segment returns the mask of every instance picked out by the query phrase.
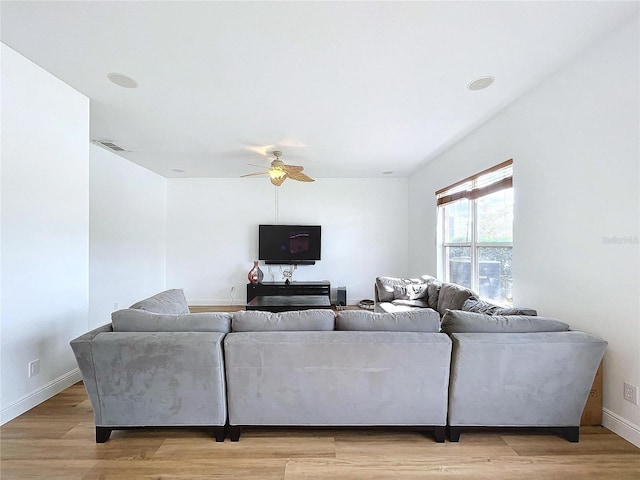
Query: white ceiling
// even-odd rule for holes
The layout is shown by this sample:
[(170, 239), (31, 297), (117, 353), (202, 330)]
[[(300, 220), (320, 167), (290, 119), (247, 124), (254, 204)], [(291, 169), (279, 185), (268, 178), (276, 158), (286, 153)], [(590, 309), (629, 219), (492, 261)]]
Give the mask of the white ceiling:
[[(282, 150), (285, 163), (300, 164), (311, 177), (381, 177), (383, 171), (394, 171), (393, 176), (406, 176), (464, 136), (620, 24), (639, 14), (638, 1), (534, 2), (442, 1), (406, 2), (212, 2), (1, 1), (1, 41), (91, 98), (91, 139), (111, 140), (129, 151), (120, 155), (166, 177), (235, 177), (258, 170), (247, 163), (268, 164), (255, 150)], [(485, 90), (473, 92), (466, 89), (467, 82), (485, 74), (496, 76), (496, 84)], [(111, 71), (127, 75), (140, 83), (137, 89), (120, 88), (106, 78)]]

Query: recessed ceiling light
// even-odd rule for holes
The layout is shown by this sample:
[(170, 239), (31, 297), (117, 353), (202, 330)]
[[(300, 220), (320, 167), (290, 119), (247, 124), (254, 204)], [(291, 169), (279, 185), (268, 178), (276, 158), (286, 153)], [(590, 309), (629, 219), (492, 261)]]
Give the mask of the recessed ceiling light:
[(467, 84), (467, 88), (472, 91), (482, 90), (492, 85), (495, 81), (495, 77), (486, 75), (488, 76), (483, 76), (476, 79)]
[(126, 88), (137, 88), (138, 84), (135, 80), (125, 75), (118, 73), (112, 73), (107, 74), (108, 79), (117, 85)]

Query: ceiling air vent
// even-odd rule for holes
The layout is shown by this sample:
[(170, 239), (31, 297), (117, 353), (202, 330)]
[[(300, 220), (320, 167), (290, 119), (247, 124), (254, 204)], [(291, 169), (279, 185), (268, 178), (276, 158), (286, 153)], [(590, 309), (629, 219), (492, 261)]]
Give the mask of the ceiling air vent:
[(118, 152), (125, 152), (126, 150), (120, 146), (116, 144), (111, 141), (105, 140), (93, 140), (93, 143), (104, 147), (110, 150)]

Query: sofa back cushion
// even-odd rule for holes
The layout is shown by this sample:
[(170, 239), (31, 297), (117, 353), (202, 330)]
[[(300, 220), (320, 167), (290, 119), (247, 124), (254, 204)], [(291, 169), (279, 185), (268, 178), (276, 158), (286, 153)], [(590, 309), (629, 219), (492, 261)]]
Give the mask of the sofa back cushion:
[(466, 300), (475, 296), (473, 291), (460, 285), (452, 283), (443, 283), (440, 287), (438, 295), (437, 311), (443, 316), (447, 310), (461, 310)]
[(361, 331), (385, 331), (418, 332), (439, 332), (440, 328), (440, 315), (432, 309), (426, 308), (408, 311), (392, 313), (377, 313), (365, 311), (353, 310), (345, 310), (338, 313), (336, 319), (336, 330)]
[(138, 309), (123, 309), (111, 313), (113, 331), (126, 332), (217, 332), (226, 333), (230, 332), (231, 318), (230, 313), (198, 313), (176, 314), (161, 314)]
[(421, 277), (427, 282), (427, 288), (428, 292), (427, 297), (428, 307), (434, 310), (438, 311), (438, 302), (440, 289), (443, 284), (442, 282), (433, 277), (427, 276), (426, 275)]
[(157, 294), (153, 296), (135, 303), (129, 308), (164, 314), (185, 314), (190, 312), (187, 303), (186, 298), (182, 289), (170, 289)]
[(443, 332), (448, 334), (455, 333), (517, 333), (569, 331), (569, 325), (556, 319), (536, 316), (516, 315), (505, 316), (501, 315), (490, 315), (472, 312), (448, 310), (445, 314), (442, 319), (441, 327)]
[(275, 313), (270, 312), (253, 310), (245, 311), (237, 311), (232, 314), (232, 332), (265, 331), (334, 331), (335, 315), (333, 311), (329, 309), (311, 309), (309, 310), (292, 311)]
[(416, 308), (430, 308), (426, 299), (410, 300), (399, 300), (395, 299), (391, 303), (396, 306), (404, 306)]

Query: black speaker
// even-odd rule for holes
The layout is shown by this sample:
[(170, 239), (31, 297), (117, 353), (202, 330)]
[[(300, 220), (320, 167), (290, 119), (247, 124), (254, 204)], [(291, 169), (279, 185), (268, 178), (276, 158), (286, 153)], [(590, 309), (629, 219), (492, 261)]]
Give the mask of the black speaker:
[(347, 305), (347, 294), (346, 287), (337, 287), (337, 295), (336, 306), (342, 306), (346, 307)]

